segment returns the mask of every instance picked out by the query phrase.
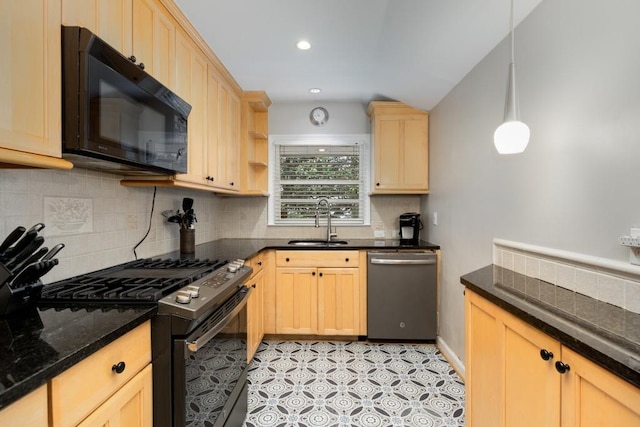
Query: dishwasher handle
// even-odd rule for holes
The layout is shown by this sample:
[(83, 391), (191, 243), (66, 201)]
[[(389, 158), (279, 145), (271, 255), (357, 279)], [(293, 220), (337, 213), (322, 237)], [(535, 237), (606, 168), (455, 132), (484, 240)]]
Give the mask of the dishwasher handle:
[(437, 261), (432, 257), (428, 258), (418, 259), (395, 259), (375, 258), (371, 258), (370, 261), (371, 264), (386, 265), (434, 265)]

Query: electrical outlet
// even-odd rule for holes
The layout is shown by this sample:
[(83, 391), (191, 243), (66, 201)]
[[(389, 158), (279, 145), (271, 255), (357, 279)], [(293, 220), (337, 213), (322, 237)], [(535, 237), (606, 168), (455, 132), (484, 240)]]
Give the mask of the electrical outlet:
[(129, 215), (127, 215), (126, 220), (127, 223), (126, 226), (128, 230), (133, 230), (137, 229), (138, 226), (137, 215), (133, 214)]
[(385, 237), (385, 231), (383, 230), (374, 230), (374, 238), (380, 238), (384, 239)]
[(435, 226), (439, 225), (438, 224), (438, 212), (436, 211), (437, 212), (433, 212), (432, 217), (432, 224)]

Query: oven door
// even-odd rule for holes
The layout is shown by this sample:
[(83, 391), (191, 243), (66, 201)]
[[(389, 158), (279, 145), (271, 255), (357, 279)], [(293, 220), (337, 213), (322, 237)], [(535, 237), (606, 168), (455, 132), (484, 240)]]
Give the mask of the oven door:
[(227, 421), (236, 420), (234, 425), (240, 425), (246, 416), (247, 400), (246, 378), (247, 374), (247, 319), (246, 304), (252, 288), (244, 288), (235, 294), (219, 309), (199, 325), (195, 331), (185, 338), (174, 339), (173, 400), (174, 426), (202, 426), (213, 427), (224, 426)]

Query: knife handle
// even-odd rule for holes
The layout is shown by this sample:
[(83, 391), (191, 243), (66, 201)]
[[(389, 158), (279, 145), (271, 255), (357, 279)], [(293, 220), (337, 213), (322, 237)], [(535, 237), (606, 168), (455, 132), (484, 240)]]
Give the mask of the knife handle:
[(0, 254), (4, 253), (8, 248), (20, 238), (25, 231), (25, 227), (19, 226), (11, 232), (0, 245)]

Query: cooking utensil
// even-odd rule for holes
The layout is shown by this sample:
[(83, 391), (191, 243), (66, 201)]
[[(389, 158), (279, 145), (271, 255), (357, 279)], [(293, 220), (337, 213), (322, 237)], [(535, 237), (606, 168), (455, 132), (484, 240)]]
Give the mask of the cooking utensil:
[(42, 261), (46, 261), (51, 259), (66, 246), (62, 243), (60, 243), (56, 245), (47, 253), (42, 257)]
[(193, 207), (194, 201), (192, 198), (183, 198), (182, 206), (183, 210), (185, 213)]
[(10, 270), (14, 269), (21, 263), (32, 255), (44, 242), (44, 238), (41, 236), (37, 236), (21, 251), (15, 255), (12, 259), (5, 263), (5, 266)]
[(4, 253), (8, 248), (20, 238), (25, 231), (25, 227), (19, 226), (11, 232), (0, 245), (0, 254)]

